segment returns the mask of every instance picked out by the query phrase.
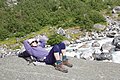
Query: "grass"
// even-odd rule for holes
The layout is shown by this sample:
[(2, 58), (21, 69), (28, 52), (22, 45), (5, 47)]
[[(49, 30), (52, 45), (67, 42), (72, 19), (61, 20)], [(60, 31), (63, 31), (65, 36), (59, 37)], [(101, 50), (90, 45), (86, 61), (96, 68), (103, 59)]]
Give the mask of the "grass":
[[(45, 27), (39, 31), (35, 32), (31, 32), (30, 34), (26, 35), (23, 37), (19, 38), (15, 37), (7, 39), (3, 41), (0, 41), (0, 46), (6, 45), (8, 47), (6, 48), (15, 49), (20, 48), (20, 46), (24, 40), (28, 39), (32, 37), (36, 37), (35, 36), (40, 34), (44, 34), (48, 36), (50, 36), (50, 33), (53, 33), (53, 31), (50, 31), (49, 27)], [(20, 43), (19, 47), (18, 45), (13, 47), (10, 46), (18, 43), (19, 45)]]
[[(3, 41), (0, 41), (0, 47), (2, 45), (6, 45), (8, 49), (9, 48), (14, 50), (20, 48), (20, 46), (21, 46), (23, 41), (30, 38), (34, 37), (41, 34), (44, 34), (49, 37), (51, 35), (55, 33), (55, 28), (54, 27), (50, 28), (50, 26), (47, 26), (45, 27), (39, 31), (35, 32), (31, 32), (31, 33), (24, 36), (25, 37), (17, 38), (15, 37), (7, 39)], [(74, 33), (74, 34), (66, 32), (68, 34), (71, 36), (71, 39), (69, 39), (69, 41), (72, 40), (74, 40), (78, 38), (79, 38), (80, 35), (83, 35), (83, 32)], [(70, 31), (70, 29), (74, 30), (77, 29), (81, 29), (78, 27), (74, 27), (72, 28), (68, 28)], [(19, 45), (14, 45), (17, 44)], [(67, 29), (66, 28), (66, 30), (67, 30)]]

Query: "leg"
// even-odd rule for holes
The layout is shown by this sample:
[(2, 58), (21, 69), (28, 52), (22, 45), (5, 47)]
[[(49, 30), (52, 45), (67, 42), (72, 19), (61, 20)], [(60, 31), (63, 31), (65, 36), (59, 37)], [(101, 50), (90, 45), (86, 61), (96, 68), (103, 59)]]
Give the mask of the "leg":
[(53, 47), (50, 51), (48, 56), (47, 56), (45, 60), (46, 64), (55, 65), (55, 69), (63, 72), (66, 73), (69, 71), (63, 67), (62, 61), (60, 55), (60, 50), (59, 46), (56, 45), (54, 46)]
[(74, 66), (70, 63), (69, 62), (67, 57), (66, 54), (65, 44), (63, 43), (60, 44), (61, 49), (60, 47), (61, 51), (60, 51), (62, 54), (62, 59), (63, 65), (65, 65), (69, 67), (70, 67)]
[(66, 54), (66, 50), (64, 49), (65, 50), (61, 50), (62, 54), (63, 54), (62, 59), (63, 65), (65, 65), (69, 67), (73, 67), (73, 65), (69, 62), (67, 57)]

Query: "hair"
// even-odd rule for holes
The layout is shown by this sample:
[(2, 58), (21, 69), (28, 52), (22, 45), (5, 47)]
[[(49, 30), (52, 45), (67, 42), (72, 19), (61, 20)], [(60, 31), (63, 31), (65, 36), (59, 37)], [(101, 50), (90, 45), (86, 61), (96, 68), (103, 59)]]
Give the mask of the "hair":
[(34, 41), (33, 40), (30, 44), (30, 45), (34, 42), (39, 43), (38, 42), (37, 40)]

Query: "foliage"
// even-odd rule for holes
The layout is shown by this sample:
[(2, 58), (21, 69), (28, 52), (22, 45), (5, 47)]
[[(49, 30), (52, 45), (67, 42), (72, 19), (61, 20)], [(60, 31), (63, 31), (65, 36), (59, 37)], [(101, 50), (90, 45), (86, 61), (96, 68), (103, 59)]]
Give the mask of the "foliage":
[(104, 17), (97, 11), (94, 10), (90, 12), (89, 15), (90, 20), (91, 20), (95, 23), (93, 24), (104, 22), (106, 21)]
[(48, 41), (47, 42), (48, 44), (52, 46), (61, 42), (66, 39), (65, 38), (65, 37), (61, 35), (57, 34), (54, 34), (50, 36)]
[(18, 5), (15, 5), (11, 7), (7, 6), (6, 1), (7, 0), (0, 0), (0, 25), (0, 40), (3, 40), (7, 38), (14, 37), (21, 37), (33, 32), (35, 32), (42, 29), (46, 26), (53, 26), (66, 28), (77, 26), (79, 26), (81, 29), (92, 30), (93, 27), (92, 26), (96, 23), (104, 23), (105, 21), (101, 13), (99, 12), (102, 10), (110, 8), (108, 6), (112, 7), (111, 8), (117, 5), (120, 5), (120, 0), (18, 0)]

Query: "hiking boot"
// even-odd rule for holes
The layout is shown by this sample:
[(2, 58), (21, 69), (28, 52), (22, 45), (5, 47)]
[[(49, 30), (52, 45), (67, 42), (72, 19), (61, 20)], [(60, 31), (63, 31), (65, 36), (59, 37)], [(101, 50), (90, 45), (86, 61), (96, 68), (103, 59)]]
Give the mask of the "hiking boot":
[(63, 65), (70, 67), (72, 67), (74, 66), (70, 63), (68, 62), (70, 61), (66, 60), (64, 62), (63, 60)]
[(55, 67), (55, 69), (65, 73), (68, 73), (68, 70), (64, 68), (62, 62), (61, 64), (57, 64)]

